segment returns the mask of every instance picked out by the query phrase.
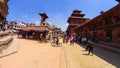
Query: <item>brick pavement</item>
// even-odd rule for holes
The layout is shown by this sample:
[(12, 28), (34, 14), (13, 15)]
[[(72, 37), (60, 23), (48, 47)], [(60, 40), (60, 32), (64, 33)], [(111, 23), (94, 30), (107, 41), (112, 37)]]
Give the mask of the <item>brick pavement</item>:
[(62, 50), (62, 47), (54, 47), (49, 44), (51, 43), (42, 43), (42, 44), (38, 41), (33, 40), (21, 39), (17, 39), (15, 40), (19, 41), (19, 45), (18, 52), (5, 57), (0, 58), (0, 68), (65, 68), (64, 54)]
[(66, 68), (117, 68), (115, 66), (109, 63), (98, 56), (94, 55), (93, 56), (89, 55), (88, 54), (87, 56), (88, 52), (86, 52), (84, 48), (76, 44), (73, 46), (64, 44), (63, 48), (64, 50), (65, 55), (66, 59), (65, 57), (66, 61)]
[(113, 43), (109, 42), (111, 43), (107, 42), (103, 42), (101, 41), (94, 44), (100, 47), (106, 48), (106, 49), (111, 51), (120, 53), (120, 44)]
[[(98, 55), (96, 54), (92, 56), (91, 55), (87, 55), (88, 52), (85, 51), (85, 49), (77, 44), (73, 45), (75, 46), (71, 46), (68, 44), (63, 44), (63, 46), (61, 47), (54, 47), (49, 44), (51, 43), (44, 43), (40, 44), (39, 41), (23, 39), (18, 39), (16, 38), (17, 42), (18, 40), (20, 44), (19, 43), (19, 48), (17, 53), (1, 58), (0, 59), (0, 68), (118, 68), (114, 65), (116, 64), (119, 68), (118, 60), (119, 62), (120, 59), (113, 59), (114, 60), (118, 61), (117, 62), (111, 63), (107, 62), (105, 59), (106, 57), (107, 59), (107, 57), (102, 54), (106, 54), (101, 52), (99, 53), (103, 53)], [(117, 58), (119, 56), (114, 56), (106, 55), (110, 57), (108, 60), (112, 62), (112, 59), (109, 59), (111, 58), (115, 58), (113, 57)], [(100, 51), (98, 48), (98, 52)], [(102, 55), (103, 57), (101, 57)], [(103, 58), (104, 56), (105, 58)]]

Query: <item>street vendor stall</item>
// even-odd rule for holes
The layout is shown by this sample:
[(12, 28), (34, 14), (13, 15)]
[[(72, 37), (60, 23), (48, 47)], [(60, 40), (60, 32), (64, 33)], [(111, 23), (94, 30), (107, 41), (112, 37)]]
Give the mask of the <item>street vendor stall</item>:
[(17, 29), (19, 31), (18, 35), (22, 35), (22, 38), (33, 39), (39, 40), (40, 33), (41, 34), (43, 34), (44, 38), (46, 36), (49, 31), (47, 27), (37, 26), (33, 26), (35, 27), (29, 27)]

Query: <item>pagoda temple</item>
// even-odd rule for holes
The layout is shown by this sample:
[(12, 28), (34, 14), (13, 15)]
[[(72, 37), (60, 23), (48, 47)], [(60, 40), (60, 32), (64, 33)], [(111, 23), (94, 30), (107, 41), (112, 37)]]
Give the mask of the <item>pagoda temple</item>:
[(79, 31), (80, 33), (84, 33), (84, 35), (87, 34), (88, 38), (92, 39), (92, 41), (105, 44), (109, 46), (107, 47), (111, 47), (120, 49), (120, 2), (119, 4), (120, 0), (115, 0), (118, 1), (118, 4), (110, 9), (106, 11), (101, 11), (100, 14), (101, 15), (99, 15), (83, 24), (82, 24), (79, 26), (74, 28), (74, 31)]
[(81, 14), (81, 11), (79, 10), (74, 10), (71, 15), (68, 19), (67, 21), (69, 25), (68, 24), (67, 33), (70, 37), (70, 35), (77, 34), (79, 32), (75, 32), (73, 28), (77, 27), (89, 20), (88, 18), (84, 18), (85, 14)]
[(120, 9), (120, 4), (119, 4), (114, 7), (105, 12), (99, 13), (101, 14), (91, 20), (85, 24), (81, 26), (80, 27), (75, 29), (75, 30), (84, 31), (89, 31), (90, 37), (94, 39), (95, 41), (95, 39), (101, 41), (111, 42), (120, 43), (120, 11), (119, 7)]

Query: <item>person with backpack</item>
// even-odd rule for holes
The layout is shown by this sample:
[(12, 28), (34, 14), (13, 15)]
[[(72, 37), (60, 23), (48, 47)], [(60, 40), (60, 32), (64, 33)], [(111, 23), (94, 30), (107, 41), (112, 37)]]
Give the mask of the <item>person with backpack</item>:
[(88, 45), (87, 43), (88, 51), (88, 56), (91, 52), (93, 56), (93, 54), (94, 44), (95, 43), (90, 40), (88, 40)]

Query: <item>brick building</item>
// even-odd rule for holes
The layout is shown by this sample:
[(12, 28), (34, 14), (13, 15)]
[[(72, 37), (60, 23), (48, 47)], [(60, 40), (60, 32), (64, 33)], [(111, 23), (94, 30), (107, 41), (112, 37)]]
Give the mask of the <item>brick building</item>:
[(51, 35), (57, 34), (61, 32), (61, 29), (56, 27), (55, 25), (51, 23), (46, 21), (46, 20), (48, 17), (46, 13), (40, 13), (39, 16), (40, 14), (41, 18), (40, 26), (30, 26), (22, 28), (16, 29), (19, 31), (19, 35), (22, 35), (23, 38), (26, 38), (39, 40), (40, 38), (40, 34), (42, 34), (46, 39), (48, 35), (53, 36)]
[(76, 30), (77, 32), (77, 30), (81, 32), (81, 33), (84, 32), (85, 32), (84, 35), (86, 32), (87, 36), (88, 36), (94, 40), (102, 41), (107, 42), (120, 43), (120, 4), (117, 4), (116, 6), (112, 8), (105, 12), (101, 11), (103, 12), (100, 12), (100, 15), (99, 15), (86, 23), (78, 27), (74, 28), (74, 30)]
[(68, 24), (67, 33), (68, 35), (72, 35), (77, 33), (79, 32), (75, 32), (73, 28), (77, 27), (86, 22), (90, 19), (86, 18), (84, 18), (85, 14), (81, 14), (81, 11), (79, 10), (74, 10), (71, 15), (68, 19), (67, 21), (69, 25)]

